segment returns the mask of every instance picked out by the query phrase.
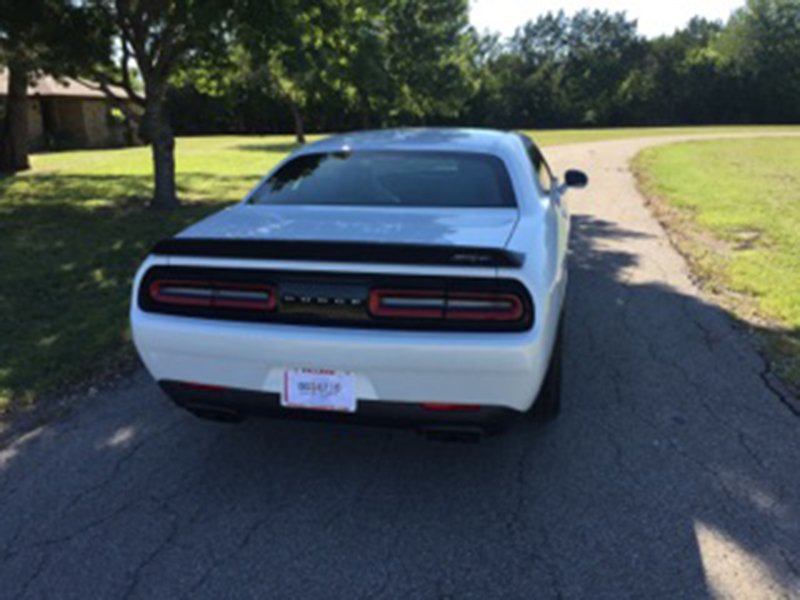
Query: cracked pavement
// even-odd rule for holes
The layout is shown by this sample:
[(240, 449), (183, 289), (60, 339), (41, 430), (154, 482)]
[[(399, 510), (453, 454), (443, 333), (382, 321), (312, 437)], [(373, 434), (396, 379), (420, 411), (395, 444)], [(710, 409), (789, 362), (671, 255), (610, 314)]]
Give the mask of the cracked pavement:
[(0, 451), (0, 598), (582, 598), (800, 598), (800, 420), (797, 401), (775, 380), (743, 330), (693, 285), (685, 264), (643, 204), (626, 164), (645, 145), (679, 140), (664, 138), (559, 147), (546, 152), (561, 173), (567, 167), (584, 168), (593, 179), (590, 189), (569, 197), (575, 219), (562, 420), (548, 426), (523, 421), (508, 434), (473, 445), (430, 443), (415, 434), (251, 420), (238, 427), (201, 422), (171, 406), (144, 372), (81, 403), (71, 416), (18, 437)]

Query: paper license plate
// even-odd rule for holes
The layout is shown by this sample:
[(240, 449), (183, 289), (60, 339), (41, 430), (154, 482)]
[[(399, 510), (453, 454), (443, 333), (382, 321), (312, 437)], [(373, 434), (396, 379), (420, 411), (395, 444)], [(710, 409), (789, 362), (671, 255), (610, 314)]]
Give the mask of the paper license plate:
[(325, 370), (305, 369), (287, 369), (284, 374), (284, 391), (281, 398), (281, 405), (288, 408), (352, 413), (356, 412), (357, 404), (355, 394), (355, 376), (351, 373)]

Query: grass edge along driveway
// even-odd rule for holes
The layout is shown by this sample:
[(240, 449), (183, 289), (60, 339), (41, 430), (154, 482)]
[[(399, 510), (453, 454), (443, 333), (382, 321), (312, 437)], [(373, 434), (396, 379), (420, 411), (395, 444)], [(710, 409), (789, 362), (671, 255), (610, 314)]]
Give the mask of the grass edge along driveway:
[[(265, 173), (295, 147), (291, 136), (219, 136), (178, 139), (177, 148), (177, 186), (184, 206), (173, 212), (155, 212), (145, 207), (152, 190), (152, 166), (148, 148), (65, 152), (34, 155), (32, 171), (0, 179), (0, 412), (31, 407), (39, 397), (54, 394), (136, 364), (129, 335), (127, 314), (131, 279), (138, 265), (155, 242), (179, 231), (191, 223), (238, 200), (262, 178)], [(722, 127), (548, 131), (529, 132), (540, 145), (549, 146), (581, 142), (694, 133), (703, 134), (771, 130), (775, 128), (727, 128)]]
[(800, 139), (787, 137), (738, 140), (694, 141), (645, 149), (634, 161), (634, 169), (641, 188), (659, 218), (705, 288), (728, 310), (761, 334), (762, 350), (778, 374), (796, 389), (800, 389)]

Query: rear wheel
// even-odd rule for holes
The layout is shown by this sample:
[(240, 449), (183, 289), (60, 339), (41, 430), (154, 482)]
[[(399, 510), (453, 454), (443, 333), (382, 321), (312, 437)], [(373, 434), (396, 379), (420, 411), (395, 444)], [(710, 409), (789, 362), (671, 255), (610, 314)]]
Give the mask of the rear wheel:
[(535, 420), (544, 421), (553, 421), (559, 416), (561, 407), (562, 370), (564, 338), (564, 319), (562, 315), (548, 370), (538, 398), (530, 413)]

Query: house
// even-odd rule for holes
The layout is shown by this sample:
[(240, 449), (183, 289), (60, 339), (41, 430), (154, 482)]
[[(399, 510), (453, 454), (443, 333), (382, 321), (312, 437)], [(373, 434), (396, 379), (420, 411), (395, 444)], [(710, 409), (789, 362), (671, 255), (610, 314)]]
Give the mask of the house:
[[(118, 147), (138, 143), (135, 133), (112, 102), (102, 91), (88, 83), (69, 78), (56, 78), (44, 75), (28, 87), (28, 125), (31, 150), (71, 148), (97, 148)], [(0, 116), (4, 112), (8, 87), (8, 71), (0, 68)], [(120, 88), (112, 88), (113, 93), (120, 98), (127, 98), (127, 94)]]

